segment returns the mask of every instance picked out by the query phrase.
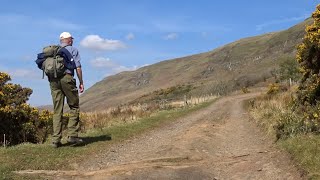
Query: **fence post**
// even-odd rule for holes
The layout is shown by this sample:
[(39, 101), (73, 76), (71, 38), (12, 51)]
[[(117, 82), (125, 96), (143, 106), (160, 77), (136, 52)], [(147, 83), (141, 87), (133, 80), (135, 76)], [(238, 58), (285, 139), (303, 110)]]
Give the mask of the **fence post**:
[(289, 82), (289, 87), (293, 86), (292, 85), (292, 79), (290, 77)]
[(4, 140), (3, 143), (5, 149), (6, 146), (6, 138), (4, 133)]
[(188, 104), (187, 99), (187, 95), (184, 95), (184, 106), (187, 106)]

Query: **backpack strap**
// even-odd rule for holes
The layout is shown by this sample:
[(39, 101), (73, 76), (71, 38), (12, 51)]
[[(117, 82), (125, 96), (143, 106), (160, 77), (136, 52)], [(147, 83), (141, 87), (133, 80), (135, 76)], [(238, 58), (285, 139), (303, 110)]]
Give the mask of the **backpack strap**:
[(55, 51), (54, 57), (58, 54), (60, 50), (70, 45), (61, 46), (59, 45), (58, 44), (59, 48), (56, 52)]
[[(54, 72), (54, 77), (57, 78), (57, 72), (56, 67), (56, 63), (53, 64), (54, 68), (53, 66)], [(54, 53), (54, 57), (55, 59), (57, 55), (62, 48), (65, 48), (60, 46), (59, 46), (58, 50)]]
[[(58, 55), (59, 51), (66, 47), (66, 46), (70, 46), (68, 45), (62, 46), (58, 45), (59, 47), (57, 51), (55, 52), (54, 57), (56, 57)], [(57, 78), (57, 72), (56, 67), (56, 63), (53, 64), (54, 68), (54, 77)]]
[(65, 60), (65, 64), (66, 68), (72, 71), (72, 70), (76, 68), (76, 66), (73, 60), (73, 56), (69, 50), (64, 47), (71, 46), (69, 45), (65, 45), (67, 46), (62, 46), (61, 50), (60, 48), (59, 50), (59, 54), (60, 52), (61, 54), (64, 58)]

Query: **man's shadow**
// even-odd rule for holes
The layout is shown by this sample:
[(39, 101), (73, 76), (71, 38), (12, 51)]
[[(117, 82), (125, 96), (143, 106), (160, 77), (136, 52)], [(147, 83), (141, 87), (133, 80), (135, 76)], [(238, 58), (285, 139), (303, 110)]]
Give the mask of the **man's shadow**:
[(66, 146), (77, 147), (85, 146), (92, 143), (103, 141), (111, 141), (112, 139), (112, 138), (111, 134), (106, 134), (108, 135), (104, 135), (89, 137), (91, 136), (87, 137), (82, 137), (80, 138), (84, 141), (81, 143), (69, 143), (69, 142), (62, 144), (62, 147)]

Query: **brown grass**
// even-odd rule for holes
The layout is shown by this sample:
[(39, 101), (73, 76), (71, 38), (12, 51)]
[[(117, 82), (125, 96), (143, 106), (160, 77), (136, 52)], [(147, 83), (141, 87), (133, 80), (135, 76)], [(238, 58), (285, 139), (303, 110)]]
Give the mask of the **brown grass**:
[(81, 113), (82, 129), (84, 131), (91, 129), (101, 129), (110, 127), (116, 125), (122, 124), (133, 123), (137, 121), (142, 118), (147, 118), (160, 111), (167, 110), (182, 108), (187, 107), (191, 107), (206, 102), (211, 101), (217, 98), (217, 96), (212, 96), (206, 95), (208, 96), (196, 97), (191, 97), (185, 100), (166, 102), (165, 101), (158, 103), (147, 103), (131, 105), (123, 105), (107, 109), (103, 111), (99, 111), (91, 112)]
[[(316, 134), (308, 132), (303, 123), (303, 116), (292, 111), (290, 104), (292, 102), (294, 91), (296, 87), (292, 87), (289, 91), (269, 95), (264, 95), (254, 100), (249, 101), (250, 113), (255, 120), (263, 127), (264, 127), (270, 136), (277, 137), (277, 144), (282, 148), (289, 152), (298, 165), (305, 171), (309, 179), (320, 179), (319, 168), (320, 170), (320, 136)], [(282, 130), (285, 129), (285, 131), (279, 132), (279, 124), (283, 124)], [(284, 132), (286, 134), (280, 134)]]

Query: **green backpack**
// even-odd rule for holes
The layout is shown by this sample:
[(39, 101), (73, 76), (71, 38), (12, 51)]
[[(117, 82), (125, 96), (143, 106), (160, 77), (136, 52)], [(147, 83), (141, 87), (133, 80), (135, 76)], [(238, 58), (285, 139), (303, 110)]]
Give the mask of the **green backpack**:
[(51, 45), (43, 48), (43, 52), (45, 59), (45, 60), (42, 65), (43, 75), (43, 79), (45, 74), (51, 79), (62, 77), (65, 73), (66, 68), (64, 62), (64, 58), (58, 54), (59, 50), (64, 47), (62, 47), (58, 45)]

